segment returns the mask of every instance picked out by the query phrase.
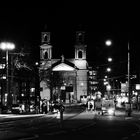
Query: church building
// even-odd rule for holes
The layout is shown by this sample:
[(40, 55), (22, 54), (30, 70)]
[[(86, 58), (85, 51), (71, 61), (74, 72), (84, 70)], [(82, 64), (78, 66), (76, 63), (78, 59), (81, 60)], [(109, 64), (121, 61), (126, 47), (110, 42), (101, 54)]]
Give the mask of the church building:
[(85, 43), (85, 32), (81, 31), (77, 31), (76, 34), (76, 42), (74, 46), (75, 50), (74, 55), (75, 53), (75, 58), (65, 58), (63, 54), (60, 59), (56, 59), (52, 57), (53, 46), (51, 45), (50, 38), (50, 32), (42, 32), (41, 35), (40, 56), (40, 65), (39, 69), (40, 75), (40, 94), (41, 100), (47, 99), (50, 100), (60, 100), (60, 99), (67, 103), (72, 102), (76, 102), (80, 101), (80, 97), (83, 95), (87, 95), (88, 93), (88, 64), (86, 58), (86, 50), (87, 46)]

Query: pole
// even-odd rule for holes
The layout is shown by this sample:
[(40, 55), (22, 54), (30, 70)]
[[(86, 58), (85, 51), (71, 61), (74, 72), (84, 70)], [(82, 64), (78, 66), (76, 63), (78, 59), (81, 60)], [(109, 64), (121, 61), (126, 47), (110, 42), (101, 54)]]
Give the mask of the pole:
[(129, 103), (128, 116), (129, 118), (131, 115), (131, 99), (130, 86), (130, 52), (129, 41), (128, 44), (128, 93), (129, 99)]
[(8, 61), (8, 48), (6, 51), (6, 85), (7, 99), (7, 103), (8, 105), (8, 101), (9, 91), (9, 72), (8, 74), (9, 69), (8, 64), (9, 66)]

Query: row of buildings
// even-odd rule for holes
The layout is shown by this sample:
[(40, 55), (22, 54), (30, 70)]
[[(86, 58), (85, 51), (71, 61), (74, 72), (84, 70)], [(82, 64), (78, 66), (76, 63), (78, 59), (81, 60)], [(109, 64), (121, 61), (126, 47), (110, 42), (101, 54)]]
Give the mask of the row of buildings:
[(80, 101), (83, 95), (89, 95), (94, 94), (96, 90), (97, 92), (98, 86), (97, 71), (93, 67), (88, 65), (87, 58), (87, 46), (85, 43), (85, 32), (81, 31), (77, 31), (75, 37), (76, 41), (74, 46), (74, 50), (75, 58), (67, 58), (62, 54), (61, 58), (57, 59), (53, 58), (52, 54), (53, 48), (50, 41), (50, 32), (41, 32), (40, 58), (39, 62), (40, 61), (37, 65), (27, 66), (25, 62), (29, 61), (30, 57), (24, 53), (13, 53), (9, 54), (9, 74), (8, 78), (9, 86), (9, 90), (7, 94), (6, 87), (6, 66), (4, 52), (1, 52), (0, 75), (0, 102), (2, 106), (10, 106), (13, 104), (24, 104), (27, 111), (31, 111), (31, 107), (40, 105), (40, 101), (47, 100), (61, 100), (67, 103)]

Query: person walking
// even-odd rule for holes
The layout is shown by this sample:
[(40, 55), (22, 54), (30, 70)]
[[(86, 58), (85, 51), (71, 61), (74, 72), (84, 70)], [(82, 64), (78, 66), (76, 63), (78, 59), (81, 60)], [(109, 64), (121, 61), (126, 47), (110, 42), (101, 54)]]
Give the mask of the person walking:
[(95, 108), (96, 114), (97, 112), (100, 116), (102, 109), (102, 100), (101, 99), (97, 99), (96, 101), (95, 99)]

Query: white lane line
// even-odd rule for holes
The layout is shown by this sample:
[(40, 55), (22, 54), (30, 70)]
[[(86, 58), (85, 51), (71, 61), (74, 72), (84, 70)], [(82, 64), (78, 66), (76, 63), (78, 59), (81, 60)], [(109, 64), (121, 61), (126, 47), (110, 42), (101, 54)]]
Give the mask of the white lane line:
[(134, 117), (125, 117), (125, 120), (129, 120), (133, 118)]
[(67, 132), (63, 130), (54, 132), (50, 133), (45, 134), (47, 135), (52, 135), (65, 133)]
[(127, 140), (129, 138), (127, 137), (123, 137), (122, 140)]
[(130, 135), (132, 136), (132, 137), (136, 135), (136, 133), (134, 133)]
[(92, 126), (96, 124), (95, 122), (91, 124), (89, 124), (87, 125), (79, 128), (76, 130), (81, 130)]
[(37, 138), (39, 138), (39, 135), (36, 134), (36, 135), (30, 137), (20, 138), (17, 140), (31, 140)]

